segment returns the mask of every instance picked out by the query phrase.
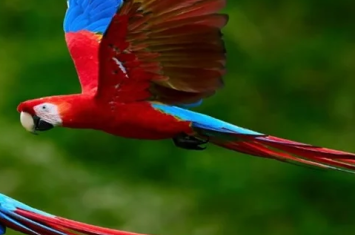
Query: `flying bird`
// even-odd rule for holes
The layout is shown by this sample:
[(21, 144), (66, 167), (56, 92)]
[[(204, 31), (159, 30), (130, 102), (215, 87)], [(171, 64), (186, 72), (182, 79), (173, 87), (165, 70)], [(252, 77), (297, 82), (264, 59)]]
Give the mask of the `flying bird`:
[(3, 194), (0, 194), (0, 235), (6, 234), (6, 229), (9, 228), (22, 233), (30, 235), (76, 235), (80, 234), (93, 235), (142, 235), (144, 234), (139, 234), (105, 228), (91, 225), (75, 221), (49, 214), (31, 207), (7, 196)]
[(272, 136), (243, 128), (191, 110), (223, 86), (223, 78), (226, 68), (226, 52), (221, 30), (228, 23), (228, 15), (219, 13), (226, 5), (227, 0), (69, 0), (64, 22), (65, 37), (69, 51), (75, 65), (81, 85), (81, 93), (69, 95), (61, 95), (29, 100), (19, 104), (18, 109), (23, 127), (33, 133), (45, 131), (57, 126), (71, 128), (92, 129), (127, 138), (156, 140), (163, 139), (172, 139), (174, 144), (178, 147), (190, 150), (203, 150), (208, 142), (241, 153), (322, 168), (341, 170), (355, 172), (355, 154), (310, 145)]

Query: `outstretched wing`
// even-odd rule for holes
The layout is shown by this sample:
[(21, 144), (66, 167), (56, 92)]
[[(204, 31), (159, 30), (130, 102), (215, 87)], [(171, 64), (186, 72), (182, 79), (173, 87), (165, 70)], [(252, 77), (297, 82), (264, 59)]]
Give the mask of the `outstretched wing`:
[(116, 13), (101, 41), (99, 55), (99, 80), (97, 94), (97, 98), (109, 102), (132, 102), (142, 100), (153, 100), (175, 105), (192, 104), (198, 105), (202, 99), (211, 95), (223, 85), (222, 77), (225, 72), (225, 50), (223, 41), (221, 37), (221, 29), (228, 21), (227, 15), (216, 13), (225, 6), (227, 0), (126, 0)]
[(98, 60), (98, 55), (99, 45), (103, 34), (106, 30), (112, 18), (117, 10), (122, 4), (124, 0), (67, 0), (68, 7), (64, 21), (64, 28), (65, 36), (69, 51), (74, 62), (80, 80), (81, 86), (83, 92), (90, 92), (97, 87), (99, 65)]
[(124, 231), (115, 230), (91, 225), (55, 216), (33, 208), (28, 206), (5, 195), (0, 194), (0, 235), (5, 234), (7, 227), (25, 234), (34, 235), (76, 235), (80, 234), (95, 235), (144, 235), (142, 234), (132, 233)]

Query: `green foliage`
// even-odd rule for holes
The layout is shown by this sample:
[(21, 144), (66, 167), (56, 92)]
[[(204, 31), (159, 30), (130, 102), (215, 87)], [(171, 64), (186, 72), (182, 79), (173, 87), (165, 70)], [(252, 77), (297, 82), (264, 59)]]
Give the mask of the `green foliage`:
[[(265, 159), (255, 158), (211, 146), (204, 152), (185, 151), (174, 147), (171, 141), (145, 141), (127, 140), (92, 131), (56, 129), (38, 136), (29, 135), (20, 125), (16, 106), (21, 101), (42, 96), (78, 92), (80, 87), (63, 38), (62, 21), (66, 6), (65, 1), (32, 1), (2, 0), (0, 6), (0, 46), (0, 112), (0, 123), (2, 134), (0, 138), (0, 191), (33, 206), (54, 214), (93, 224), (144, 233), (168, 235), (281, 234), (293, 235), (322, 234), (351, 234), (355, 229), (354, 219), (355, 215), (355, 176), (350, 174), (312, 170)], [(355, 32), (354, 1), (347, 0), (331, 1), (319, 0), (249, 1), (229, 1), (227, 11), (230, 15), (230, 22), (224, 31), (228, 53), (228, 74), (225, 79), (227, 86), (197, 110), (257, 131), (318, 145), (355, 152), (355, 95)]]

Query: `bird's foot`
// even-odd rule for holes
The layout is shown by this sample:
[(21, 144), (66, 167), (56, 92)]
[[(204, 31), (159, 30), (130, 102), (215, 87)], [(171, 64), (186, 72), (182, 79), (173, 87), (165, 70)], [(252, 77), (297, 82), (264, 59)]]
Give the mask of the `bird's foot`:
[(194, 136), (190, 136), (183, 133), (173, 138), (174, 144), (178, 147), (190, 150), (203, 150), (207, 148), (205, 147), (200, 146), (209, 142), (208, 138), (207, 140), (203, 140), (195, 137)]

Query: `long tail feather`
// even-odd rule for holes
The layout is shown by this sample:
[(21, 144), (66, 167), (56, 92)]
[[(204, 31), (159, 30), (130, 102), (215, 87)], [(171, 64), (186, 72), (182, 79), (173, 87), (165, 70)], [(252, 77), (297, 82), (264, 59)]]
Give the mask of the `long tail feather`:
[(179, 107), (160, 104), (153, 104), (153, 107), (167, 114), (172, 115), (181, 120), (191, 122), (192, 128), (197, 136), (202, 138), (206, 137), (213, 143), (217, 145), (228, 149), (255, 156), (276, 159), (281, 161), (316, 167), (318, 168), (339, 170), (348, 172), (355, 173), (355, 154), (347, 152), (315, 146), (272, 136), (236, 126), (209, 116)]
[(208, 136), (213, 143), (222, 147), (247, 154), (261, 157), (277, 159), (281, 161), (302, 164), (320, 168), (331, 169), (355, 173), (355, 154), (306, 144), (263, 134), (247, 134), (232, 132), (229, 130), (225, 130), (221, 129), (220, 131), (212, 130), (203, 125), (203, 128), (196, 127), (196, 130), (204, 136)]
[(7, 228), (9, 228), (30, 235), (76, 235), (80, 234), (95, 235), (144, 235), (142, 234), (133, 233), (100, 227), (71, 220), (46, 213), (28, 206), (5, 195), (0, 194), (0, 234), (5, 234)]

